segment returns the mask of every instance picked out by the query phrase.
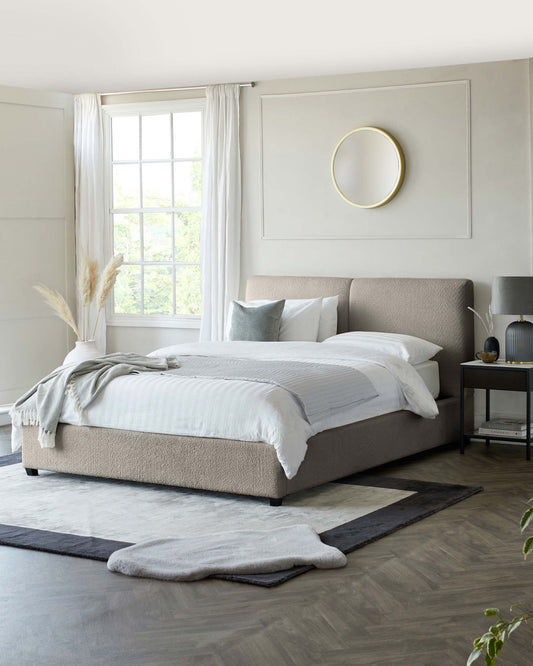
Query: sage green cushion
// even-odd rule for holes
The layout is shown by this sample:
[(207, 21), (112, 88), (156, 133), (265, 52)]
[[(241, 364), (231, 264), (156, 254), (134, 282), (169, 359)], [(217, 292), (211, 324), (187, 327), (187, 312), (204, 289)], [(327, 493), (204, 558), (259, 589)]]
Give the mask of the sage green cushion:
[(281, 317), (285, 304), (285, 300), (280, 300), (265, 305), (246, 307), (235, 301), (232, 302), (231, 323), (229, 333), (229, 340), (236, 341), (278, 341), (280, 327)]

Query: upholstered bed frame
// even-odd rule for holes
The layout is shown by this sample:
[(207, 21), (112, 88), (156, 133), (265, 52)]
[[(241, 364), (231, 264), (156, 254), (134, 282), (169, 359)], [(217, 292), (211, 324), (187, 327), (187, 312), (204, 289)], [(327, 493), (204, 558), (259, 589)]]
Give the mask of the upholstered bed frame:
[(473, 305), (473, 286), (470, 280), (450, 279), (337, 278), (256, 276), (247, 280), (246, 299), (312, 298), (339, 295), (338, 332), (361, 330), (410, 334), (432, 341), (444, 348), (438, 355), (440, 377), (439, 416), (434, 420), (427, 420), (406, 411), (395, 412), (320, 433), (310, 438), (306, 456), (296, 476), (290, 480), (286, 478), (273, 447), (267, 443), (170, 435), (66, 425), (59, 425), (55, 449), (42, 449), (37, 440), (37, 427), (23, 427), (22, 462), (30, 474), (39, 469), (236, 493), (270, 498), (276, 505), (286, 495), (431, 448), (458, 440), (459, 425), (459, 363), (473, 358), (473, 318), (466, 308)]

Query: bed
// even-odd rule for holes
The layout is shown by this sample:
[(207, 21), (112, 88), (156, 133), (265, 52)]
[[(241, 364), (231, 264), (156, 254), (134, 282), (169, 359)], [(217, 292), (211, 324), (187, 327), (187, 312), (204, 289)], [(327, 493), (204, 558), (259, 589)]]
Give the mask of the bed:
[[(339, 295), (338, 333), (357, 330), (408, 334), (434, 342), (442, 347), (435, 360), (439, 363), (440, 391), (437, 401), (439, 415), (434, 419), (426, 419), (407, 411), (396, 411), (317, 433), (308, 439), (306, 455), (294, 477), (287, 478), (273, 447), (266, 442), (163, 434), (152, 432), (59, 424), (55, 448), (41, 448), (37, 439), (37, 427), (25, 426), (22, 430), (22, 463), (31, 474), (39, 469), (266, 497), (276, 506), (287, 495), (429, 449), (458, 440), (460, 397), (458, 364), (473, 357), (473, 320), (466, 307), (473, 305), (473, 286), (471, 280), (455, 279), (375, 278), (342, 278), (255, 276), (247, 281), (246, 300), (304, 299)], [(471, 407), (467, 396), (467, 414)]]

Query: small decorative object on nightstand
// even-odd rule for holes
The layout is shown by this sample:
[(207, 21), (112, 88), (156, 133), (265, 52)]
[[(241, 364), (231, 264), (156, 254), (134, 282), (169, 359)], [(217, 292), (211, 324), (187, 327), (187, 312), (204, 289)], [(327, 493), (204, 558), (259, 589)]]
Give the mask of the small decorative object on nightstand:
[(520, 315), (520, 319), (512, 323), (507, 327), (505, 337), (505, 348), (506, 362), (512, 364), (533, 363), (533, 323), (523, 319), (523, 314), (533, 314), (533, 276), (505, 276), (493, 278), (491, 307), (494, 314)]
[(482, 352), (477, 352), (475, 355), (476, 359), (480, 360), (484, 363), (492, 363), (497, 361), (498, 356), (497, 352), (493, 351), (484, 351)]
[[(508, 364), (504, 361), (485, 364), (480, 361), (472, 361), (461, 364), (460, 423), (460, 450), (463, 455), (465, 445), (471, 439), (484, 439), (488, 447), (492, 438), (504, 441), (526, 443), (526, 459), (531, 460), (531, 443), (532, 439), (531, 424), (531, 392), (533, 376), (533, 364)], [(490, 412), (490, 390), (517, 391), (526, 392), (526, 414), (525, 427), (521, 428), (520, 436), (505, 436), (483, 433), (479, 431), (465, 433), (464, 396), (464, 389), (485, 389), (485, 422), (491, 421)]]
[(493, 336), (494, 326), (491, 305), (489, 305), (488, 313), (483, 317), (473, 308), (469, 306), (467, 309), (471, 311), (481, 322), (488, 336), (485, 341), (484, 346), (484, 352), (490, 353), (491, 352), (496, 352), (496, 357), (492, 360), (496, 360), (499, 358), (500, 350), (499, 342), (496, 337)]

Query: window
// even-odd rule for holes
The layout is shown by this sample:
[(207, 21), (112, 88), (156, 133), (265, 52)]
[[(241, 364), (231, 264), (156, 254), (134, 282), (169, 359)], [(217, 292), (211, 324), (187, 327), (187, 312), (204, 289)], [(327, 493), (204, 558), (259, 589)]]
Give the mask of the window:
[(199, 326), (201, 311), (200, 260), (201, 184), (202, 162), (202, 103), (196, 99), (182, 102), (106, 107), (108, 122), (106, 135), (110, 169), (109, 176), (110, 245), (114, 254), (123, 253), (124, 264), (115, 286), (112, 308), (109, 318), (111, 324), (138, 325)]

